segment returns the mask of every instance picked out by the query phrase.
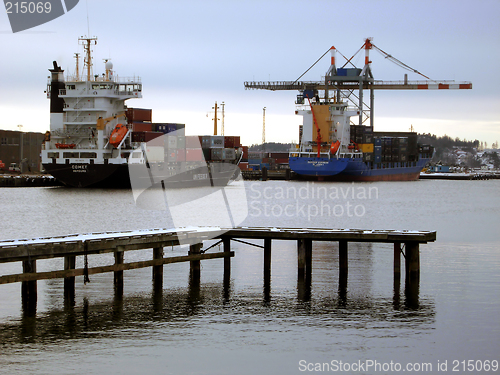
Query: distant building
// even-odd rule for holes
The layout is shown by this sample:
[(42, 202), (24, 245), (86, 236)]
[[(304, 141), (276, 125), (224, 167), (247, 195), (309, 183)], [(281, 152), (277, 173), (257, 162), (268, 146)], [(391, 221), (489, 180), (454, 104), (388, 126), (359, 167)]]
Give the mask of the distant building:
[(439, 165), (429, 166), (429, 171), (435, 173), (437, 172), (446, 173), (450, 172), (450, 167), (448, 166)]
[(43, 133), (13, 131), (11, 130), (0, 130), (0, 158), (7, 169), (11, 163), (15, 163), (20, 167), (22, 172), (27, 172), (31, 171), (36, 172), (40, 172), (41, 162), (40, 156), (42, 144), (45, 137)]

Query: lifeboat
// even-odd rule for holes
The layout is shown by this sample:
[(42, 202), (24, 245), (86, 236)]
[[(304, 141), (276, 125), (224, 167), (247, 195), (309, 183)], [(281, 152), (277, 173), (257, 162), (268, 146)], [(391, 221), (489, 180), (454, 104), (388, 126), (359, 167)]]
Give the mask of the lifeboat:
[(127, 134), (128, 132), (128, 128), (122, 124), (117, 124), (117, 125), (113, 130), (110, 136), (109, 143), (114, 147), (118, 147), (119, 145)]
[(338, 150), (340, 146), (340, 142), (338, 139), (334, 144), (333, 141), (330, 147), (330, 154), (335, 155)]

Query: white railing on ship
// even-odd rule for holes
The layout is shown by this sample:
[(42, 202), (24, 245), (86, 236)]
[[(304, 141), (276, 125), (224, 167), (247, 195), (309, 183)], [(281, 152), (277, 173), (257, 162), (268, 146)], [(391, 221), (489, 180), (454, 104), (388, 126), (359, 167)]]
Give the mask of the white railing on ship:
[[(138, 76), (126, 77), (119, 77), (117, 74), (110, 79), (106, 79), (106, 77), (102, 76), (92, 77), (94, 78), (88, 82), (103, 82), (124, 83), (140, 83), (142, 79)], [(66, 82), (75, 82), (86, 81), (86, 79), (82, 79), (82, 77), (79, 77), (75, 75), (67, 75), (66, 78)], [(51, 79), (49, 79), (50, 83)]]

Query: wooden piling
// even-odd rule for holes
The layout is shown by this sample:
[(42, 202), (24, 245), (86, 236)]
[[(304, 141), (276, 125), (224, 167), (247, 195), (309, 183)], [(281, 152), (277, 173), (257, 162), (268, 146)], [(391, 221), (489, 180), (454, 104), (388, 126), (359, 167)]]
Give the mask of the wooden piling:
[[(192, 260), (194, 261), (190, 261), (190, 271), (193, 279), (197, 280), (198, 284), (200, 279), (201, 274), (200, 267), (200, 260)], [(189, 255), (193, 255), (200, 254), (202, 249), (203, 245), (202, 243), (196, 243), (198, 244), (194, 244), (190, 245)]]
[(271, 238), (268, 238), (264, 239), (264, 278), (270, 280), (271, 274)]
[[(37, 293), (37, 284), (36, 279), (32, 281), (22, 281), (21, 291), (23, 310), (26, 316), (30, 316), (36, 313)], [(36, 273), (36, 262), (37, 261), (33, 260), (22, 261), (23, 273)]]
[[(154, 289), (161, 289), (163, 285), (163, 264), (159, 265), (157, 265), (152, 267), (152, 280), (154, 285)], [(164, 254), (163, 247), (156, 247), (154, 248), (153, 249), (153, 260), (160, 259), (162, 259)]]
[[(64, 277), (64, 295), (65, 299), (70, 300), (74, 299), (75, 295), (75, 278), (74, 276)], [(64, 259), (64, 270), (74, 270), (76, 267), (76, 256), (65, 256)]]
[(401, 243), (399, 242), (395, 242), (394, 245), (394, 278), (399, 280), (400, 279), (401, 267)]
[[(229, 278), (230, 280), (231, 262), (231, 256), (230, 258), (229, 256), (224, 258), (224, 278)], [(228, 237), (224, 237), (223, 240), (223, 248), (225, 253), (230, 253), (231, 249), (231, 239)]]
[(346, 278), (347, 278), (348, 270), (348, 242), (344, 240), (340, 240), (342, 241), (339, 241), (339, 269), (341, 276), (343, 273)]
[(298, 269), (298, 273), (299, 277), (303, 277), (305, 272), (306, 260), (305, 239), (298, 239), (297, 242), (297, 249)]
[[(117, 294), (122, 294), (123, 292), (123, 270), (118, 270), (120, 271), (114, 271), (114, 284), (115, 290)], [(124, 253), (121, 249), (114, 252), (115, 264), (115, 265), (119, 265), (123, 264), (124, 260)]]
[(405, 242), (406, 256), (405, 264), (406, 266), (406, 279), (411, 282), (414, 281), (418, 281), (419, 277), (420, 268), (419, 253), (419, 242)]

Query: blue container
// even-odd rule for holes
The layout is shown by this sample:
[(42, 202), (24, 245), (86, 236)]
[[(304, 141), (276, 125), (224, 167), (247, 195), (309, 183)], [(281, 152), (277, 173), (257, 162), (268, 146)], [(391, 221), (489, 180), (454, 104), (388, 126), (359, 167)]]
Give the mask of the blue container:
[(337, 76), (347, 76), (347, 69), (343, 68), (338, 68), (337, 71)]
[(260, 164), (262, 160), (263, 159), (248, 159), (249, 166), (250, 165), (260, 165)]
[(381, 138), (377, 137), (374, 137), (373, 140), (374, 145), (376, 146), (380, 146), (382, 145), (382, 141)]
[(166, 124), (167, 128), (167, 133), (168, 133), (172, 132), (177, 131), (177, 124)]
[(380, 154), (375, 154), (374, 157), (374, 162), (377, 163), (381, 163), (382, 161), (382, 155)]
[(374, 154), (377, 155), (381, 155), (382, 153), (382, 146), (374, 146)]

